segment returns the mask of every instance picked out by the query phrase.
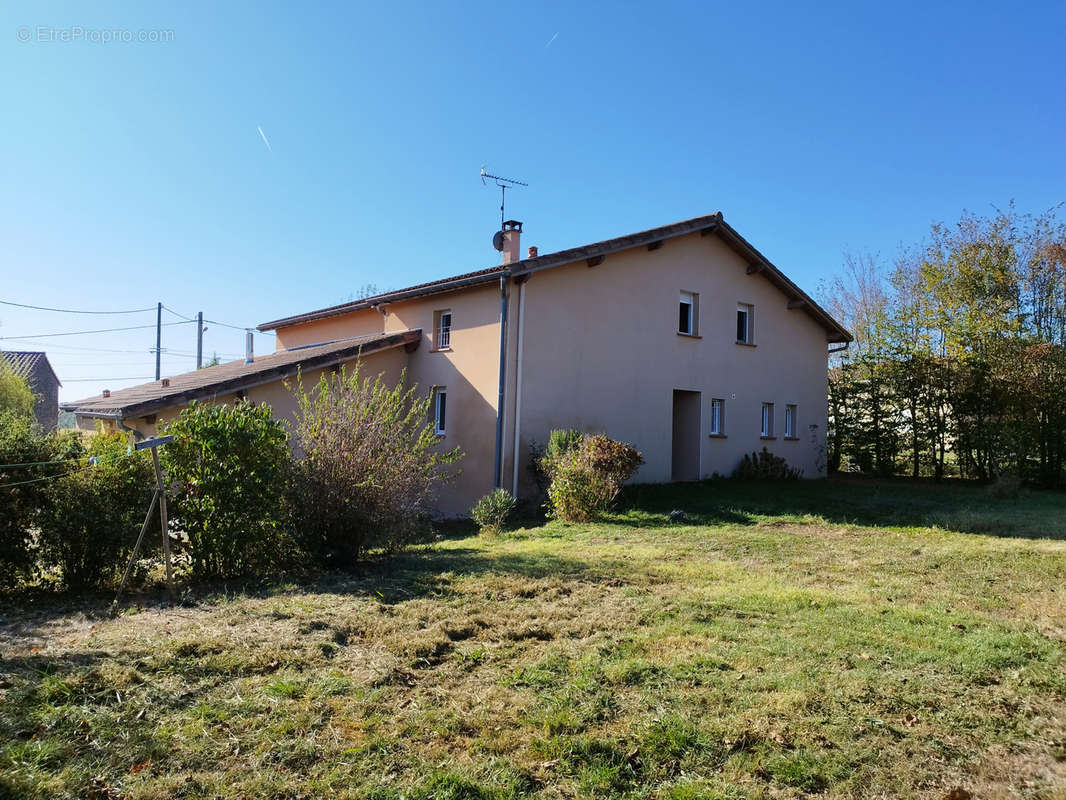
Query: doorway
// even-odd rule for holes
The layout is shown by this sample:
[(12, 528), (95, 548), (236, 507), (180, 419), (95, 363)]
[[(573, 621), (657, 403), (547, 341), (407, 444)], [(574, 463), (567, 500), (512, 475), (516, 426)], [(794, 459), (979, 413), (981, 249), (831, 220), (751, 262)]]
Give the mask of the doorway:
[(700, 436), (701, 392), (674, 389), (673, 394), (672, 461), (671, 481), (699, 481), (700, 473)]

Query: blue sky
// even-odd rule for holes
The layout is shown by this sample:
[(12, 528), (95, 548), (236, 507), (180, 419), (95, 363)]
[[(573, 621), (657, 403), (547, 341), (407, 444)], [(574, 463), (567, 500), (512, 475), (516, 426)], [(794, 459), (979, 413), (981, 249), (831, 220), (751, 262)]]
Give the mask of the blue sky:
[[(964, 208), (983, 213), (1016, 199), (1020, 210), (1043, 210), (1066, 199), (1066, 4), (893, 3), (421, 4), (231, 4), (31, 5), (0, 10), (0, 76), (5, 112), (0, 130), (0, 300), (93, 310), (142, 308), (161, 300), (176, 311), (243, 326), (339, 302), (368, 284), (393, 288), (497, 263), (489, 240), (498, 223), (498, 192), (476, 178), (481, 165), (531, 184), (510, 194), (507, 215), (525, 221), (524, 243), (544, 253), (722, 209), (726, 219), (809, 292), (837, 270), (846, 250), (869, 250), (890, 259), (900, 245), (920, 239), (933, 221), (956, 219)], [(40, 339), (66, 383), (65, 400), (128, 384), (112, 378), (152, 375), (153, 330)], [(0, 337), (154, 323), (154, 315), (88, 317), (0, 308)], [(165, 375), (190, 369), (194, 330), (187, 324), (164, 329)], [(242, 332), (213, 325), (205, 336), (207, 352), (241, 353)], [(98, 41), (106, 31), (167, 31), (168, 42)], [(2, 339), (7, 349), (40, 349), (32, 344)], [(257, 336), (257, 352), (273, 349), (271, 337)]]

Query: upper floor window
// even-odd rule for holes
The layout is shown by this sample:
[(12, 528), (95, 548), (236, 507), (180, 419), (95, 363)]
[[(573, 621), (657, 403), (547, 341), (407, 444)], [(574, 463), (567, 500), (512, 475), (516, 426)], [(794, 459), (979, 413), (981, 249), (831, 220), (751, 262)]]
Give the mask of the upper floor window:
[(689, 292), (680, 291), (678, 326), (678, 332), (682, 334), (696, 336), (698, 332), (698, 294)]
[(452, 326), (452, 313), (449, 309), (436, 312), (436, 336), (435, 349), (441, 350), (450, 348), (450, 338)]
[(769, 438), (774, 436), (774, 403), (763, 403), (761, 411), (761, 436)]
[(793, 404), (788, 404), (785, 409), (785, 429), (784, 434), (785, 438), (796, 438), (796, 420), (797, 406)]
[(446, 431), (446, 418), (447, 392), (445, 387), (437, 387), (434, 393), (434, 432), (438, 435), (445, 435)]
[(752, 304), (738, 304), (736, 322), (736, 341), (740, 344), (752, 344), (754, 339), (753, 333), (754, 315), (754, 310)]
[(724, 399), (715, 398), (711, 400), (710, 421), (710, 435), (715, 436), (721, 436), (724, 432)]

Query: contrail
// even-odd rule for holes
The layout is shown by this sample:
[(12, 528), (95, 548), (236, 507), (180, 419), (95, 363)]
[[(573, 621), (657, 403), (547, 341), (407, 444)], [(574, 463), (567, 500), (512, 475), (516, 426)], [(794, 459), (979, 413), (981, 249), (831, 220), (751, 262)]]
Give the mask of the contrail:
[(262, 126), (257, 126), (258, 132), (270, 152), (272, 153), (272, 148), (268, 140), (261, 127)]
[(556, 32), (551, 38), (545, 46), (545, 50), (546, 49), (551, 46), (551, 44), (555, 41), (559, 34), (559, 32)]

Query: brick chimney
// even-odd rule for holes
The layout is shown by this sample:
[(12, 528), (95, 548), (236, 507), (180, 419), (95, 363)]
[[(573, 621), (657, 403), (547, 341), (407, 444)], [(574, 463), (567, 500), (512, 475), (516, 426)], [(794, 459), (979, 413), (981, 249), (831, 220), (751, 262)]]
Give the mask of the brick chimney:
[(503, 264), (507, 265), (521, 260), (520, 251), (520, 239), (522, 228), (522, 223), (515, 220), (509, 220), (503, 223)]
[(110, 398), (111, 394), (110, 390), (109, 389), (106, 389), (102, 390), (102, 397), (105, 398)]
[(538, 257), (538, 248), (535, 246), (529, 246), (528, 249), (528, 258), (533, 259)]

